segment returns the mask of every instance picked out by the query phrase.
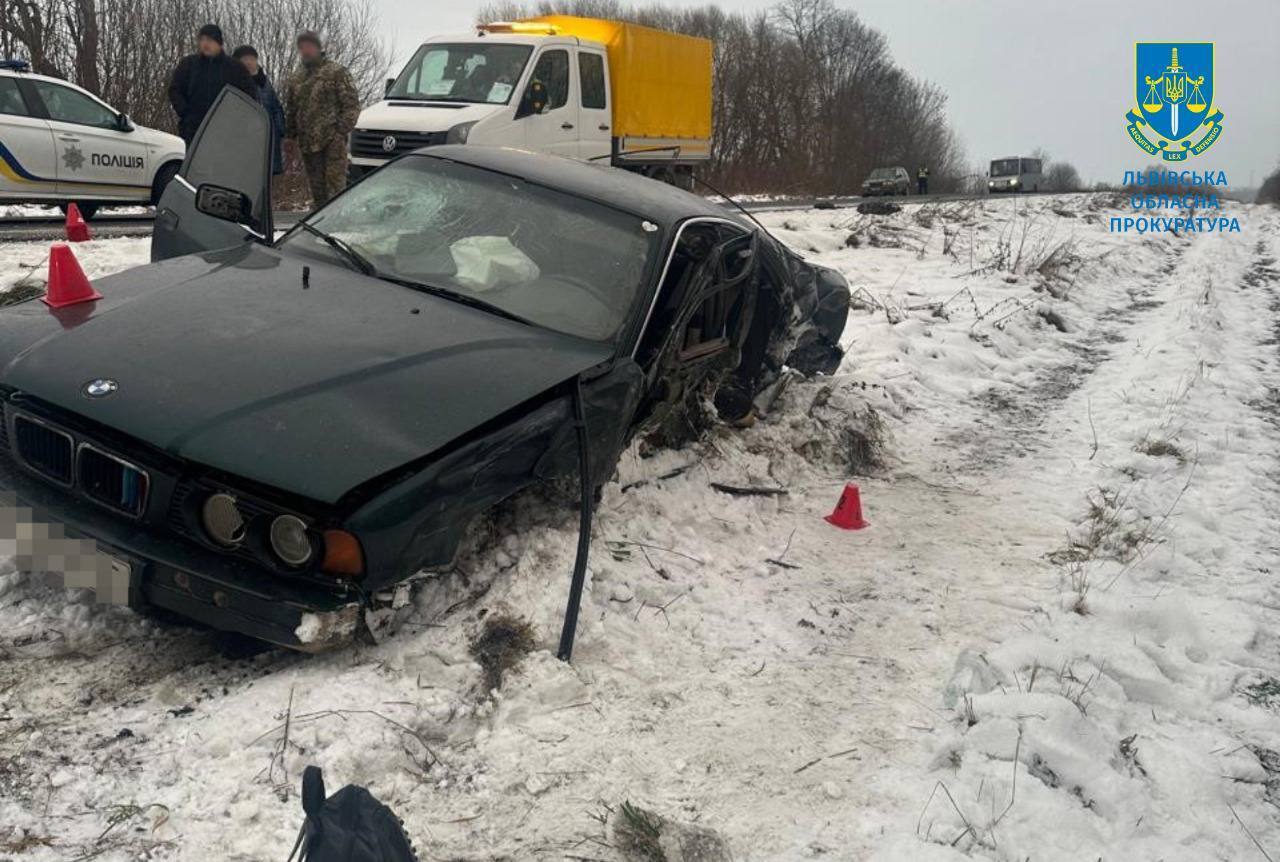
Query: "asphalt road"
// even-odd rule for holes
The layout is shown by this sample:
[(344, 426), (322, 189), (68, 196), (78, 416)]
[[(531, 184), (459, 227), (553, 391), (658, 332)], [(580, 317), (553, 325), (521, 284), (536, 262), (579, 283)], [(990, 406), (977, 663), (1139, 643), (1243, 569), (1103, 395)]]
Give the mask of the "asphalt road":
[[(63, 217), (59, 214), (34, 218), (0, 217), (0, 241), (52, 241), (64, 238)], [(890, 200), (902, 203), (915, 203), (921, 201), (917, 195), (907, 197), (891, 198), (872, 198), (857, 196), (743, 202), (742, 207), (750, 212), (800, 211), (817, 207), (836, 209), (850, 208), (870, 200)], [(151, 232), (154, 215), (150, 213), (136, 213), (121, 215), (101, 213), (88, 223), (95, 237), (104, 238), (148, 236)], [(987, 198), (987, 194), (940, 194), (927, 196), (928, 202), (938, 203)], [(277, 212), (274, 217), (276, 229), (288, 229), (304, 214), (296, 212)]]

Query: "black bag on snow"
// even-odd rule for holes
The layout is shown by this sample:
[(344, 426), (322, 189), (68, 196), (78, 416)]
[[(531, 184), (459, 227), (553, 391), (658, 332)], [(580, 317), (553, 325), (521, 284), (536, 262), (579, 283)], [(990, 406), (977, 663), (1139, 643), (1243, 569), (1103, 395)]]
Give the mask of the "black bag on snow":
[(321, 769), (313, 765), (305, 768), (302, 781), (302, 802), (306, 818), (289, 858), (291, 862), (297, 857), (298, 862), (419, 862), (411, 842), (404, 831), (402, 821), (363, 787), (348, 785), (326, 799)]

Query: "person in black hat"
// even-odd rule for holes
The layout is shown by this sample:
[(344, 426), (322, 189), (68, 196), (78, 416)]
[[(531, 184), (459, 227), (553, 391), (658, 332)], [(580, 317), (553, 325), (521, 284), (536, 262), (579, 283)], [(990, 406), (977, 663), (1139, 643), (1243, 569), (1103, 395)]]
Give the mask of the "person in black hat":
[(225, 53), (222, 30), (215, 24), (210, 23), (201, 27), (197, 36), (197, 52), (183, 58), (175, 70), (169, 89), (169, 98), (178, 118), (178, 130), (181, 137), (190, 145), (201, 123), (216, 98), (225, 86), (233, 86), (257, 100), (257, 89), (245, 66)]

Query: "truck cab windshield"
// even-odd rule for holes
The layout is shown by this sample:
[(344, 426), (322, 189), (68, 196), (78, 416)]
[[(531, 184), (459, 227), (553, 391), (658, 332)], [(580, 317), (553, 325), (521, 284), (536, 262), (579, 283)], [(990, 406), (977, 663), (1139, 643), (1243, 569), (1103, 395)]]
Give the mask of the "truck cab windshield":
[(464, 44), (427, 44), (420, 47), (387, 93), (388, 99), (399, 99), (497, 104), (508, 104), (532, 51), (530, 46), (498, 43)]

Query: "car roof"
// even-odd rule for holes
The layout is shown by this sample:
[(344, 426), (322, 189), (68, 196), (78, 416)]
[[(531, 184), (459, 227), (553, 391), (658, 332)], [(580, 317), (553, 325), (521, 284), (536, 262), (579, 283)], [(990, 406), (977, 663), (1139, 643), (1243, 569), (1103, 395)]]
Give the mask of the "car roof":
[[(13, 77), (25, 80), (34, 80), (51, 82), (93, 96), (93, 94), (73, 82), (62, 78), (34, 73), (26, 69), (17, 69), (0, 67), (0, 77)], [(101, 101), (98, 96), (93, 97)]]
[(439, 158), (507, 174), (648, 218), (667, 225), (695, 217), (713, 217), (741, 222), (732, 212), (702, 197), (630, 171), (602, 164), (579, 161), (565, 157), (510, 148), (467, 145), (441, 145), (418, 150), (412, 155)]

